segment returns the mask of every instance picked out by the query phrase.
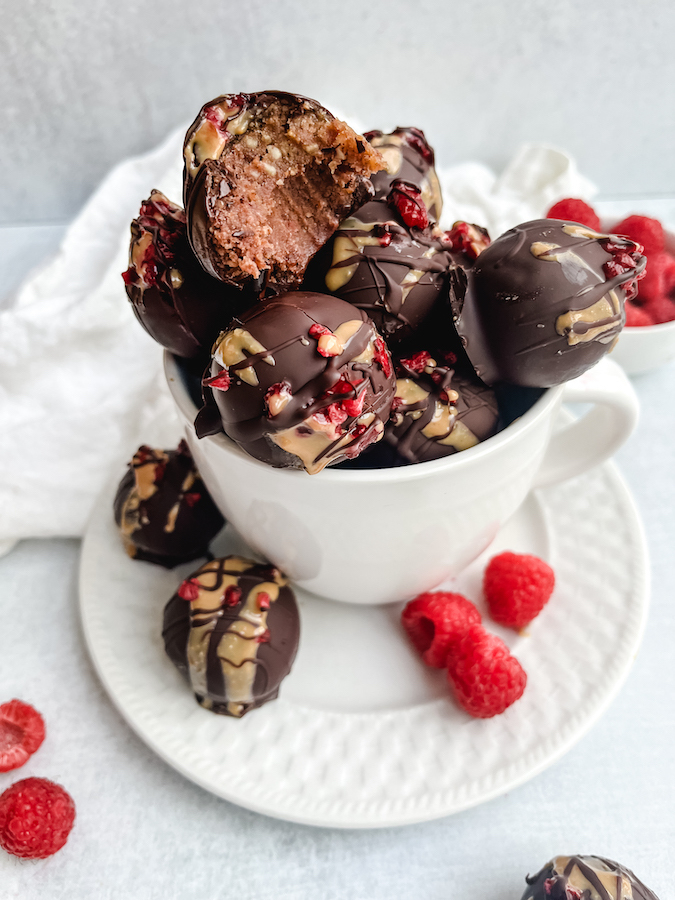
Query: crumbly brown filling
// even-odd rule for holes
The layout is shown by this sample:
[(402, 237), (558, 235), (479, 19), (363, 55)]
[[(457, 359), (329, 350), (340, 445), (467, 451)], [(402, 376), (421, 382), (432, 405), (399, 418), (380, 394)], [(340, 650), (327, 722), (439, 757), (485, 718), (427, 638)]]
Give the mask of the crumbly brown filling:
[(385, 166), (378, 153), (346, 124), (330, 118), (315, 110), (290, 110), (280, 102), (275, 102), (251, 121), (246, 131), (230, 144), (219, 160), (209, 162), (206, 183), (210, 238), (217, 257), (232, 279), (241, 280), (269, 269), (271, 281), (286, 285), (299, 284), (309, 260), (334, 232), (363, 190), (364, 179)]

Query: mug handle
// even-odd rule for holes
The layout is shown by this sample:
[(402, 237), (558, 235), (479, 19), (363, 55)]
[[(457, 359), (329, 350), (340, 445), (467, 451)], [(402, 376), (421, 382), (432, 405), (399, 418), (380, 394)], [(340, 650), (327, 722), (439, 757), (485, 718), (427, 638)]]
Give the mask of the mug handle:
[(562, 403), (590, 403), (595, 405), (587, 414), (553, 434), (539, 471), (534, 481), (534, 487), (544, 487), (570, 478), (582, 473), (606, 460), (627, 440), (637, 423), (639, 407), (638, 398), (630, 381), (622, 368), (607, 358), (603, 358), (599, 363), (582, 375), (566, 383), (562, 395)]

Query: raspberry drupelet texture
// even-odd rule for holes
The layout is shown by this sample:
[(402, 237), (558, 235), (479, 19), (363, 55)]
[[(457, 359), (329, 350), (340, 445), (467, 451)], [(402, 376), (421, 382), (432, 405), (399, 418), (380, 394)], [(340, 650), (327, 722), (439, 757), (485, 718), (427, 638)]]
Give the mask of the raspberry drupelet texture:
[(6, 772), (21, 767), (40, 746), (45, 738), (45, 727), (43, 718), (33, 707), (17, 699), (0, 705), (0, 772)]
[(40, 859), (53, 855), (65, 845), (75, 820), (75, 806), (71, 796), (59, 785), (44, 778), (27, 778), (15, 783), (0, 795), (0, 846), (10, 854), (27, 859)]
[(549, 210), (546, 218), (575, 221), (596, 231), (601, 231), (601, 225), (600, 220), (594, 209), (582, 200), (574, 198), (565, 198), (554, 204)]
[(485, 570), (483, 583), (484, 593), (492, 618), (501, 624), (517, 630), (522, 629), (540, 613), (552, 594), (555, 584), (555, 576), (551, 567), (544, 561), (533, 555), (504, 552), (494, 557), (489, 563)]
[(481, 623), (481, 616), (474, 604), (460, 594), (447, 592), (428, 592), (422, 594), (407, 604), (402, 613), (402, 623), (412, 642), (426, 664), (438, 668), (445, 667), (449, 651), (470, 626)]
[(521, 697), (526, 686), (527, 676), (517, 659), (511, 655), (506, 645), (497, 637), (489, 633), (480, 625), (472, 625), (459, 640), (448, 655), (448, 679), (458, 703), (471, 716), (479, 718), (490, 718), (503, 712)]
[(656, 219), (639, 215), (631, 215), (616, 224), (612, 229), (613, 233), (626, 236), (643, 246), (645, 254), (649, 258), (663, 252), (665, 248), (665, 236), (662, 224)]

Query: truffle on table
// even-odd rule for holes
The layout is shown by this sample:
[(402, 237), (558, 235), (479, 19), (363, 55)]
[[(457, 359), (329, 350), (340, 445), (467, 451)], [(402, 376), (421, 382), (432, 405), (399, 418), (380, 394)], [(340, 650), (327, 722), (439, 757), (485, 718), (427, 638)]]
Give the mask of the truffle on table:
[(121, 481), (114, 502), (114, 515), (128, 553), (132, 558), (151, 562), (170, 568), (208, 555), (209, 544), (223, 526), (225, 520), (210, 496), (197, 470), (186, 442), (182, 440), (176, 450), (154, 449), (144, 445), (139, 448), (129, 465), (129, 469)]
[(369, 444), (381, 439), (394, 395), (395, 381), (392, 360), (384, 342), (366, 313), (333, 296), (300, 291), (279, 295), (258, 304), (221, 335), (214, 347), (210, 378), (205, 380), (221, 415), (224, 432), (252, 456), (276, 467), (303, 468), (312, 475), (319, 472), (327, 465), (358, 456)]
[(129, 267), (123, 274), (126, 291), (139, 322), (156, 341), (176, 355), (189, 358), (209, 350), (214, 339), (236, 313), (241, 311), (256, 299), (209, 276), (198, 263), (187, 241), (185, 213), (182, 208), (168, 200), (161, 192), (153, 190), (149, 198), (142, 202), (139, 215), (131, 224)]
[(399, 361), (395, 396), (392, 406), (391, 419), (385, 430), (385, 440), (407, 461), (413, 463), (437, 459), (471, 448), (496, 433), (499, 428), (499, 410), (494, 392), (476, 379), (458, 374), (452, 363), (445, 363), (441, 354), (419, 351), (410, 357)]
[(290, 671), (299, 642), (299, 616), (294, 595), (281, 572), (274, 567), (235, 556), (210, 560), (186, 579), (164, 609), (163, 637), (167, 655), (188, 680), (198, 702), (215, 713), (239, 717), (277, 697), (280, 683)]
[(353, 208), (361, 205), (373, 192), (370, 176), (385, 166), (381, 156), (359, 135), (314, 100), (282, 92), (222, 95), (206, 104), (188, 130), (184, 146), (184, 194), (190, 244), (207, 272), (228, 283), (240, 285), (263, 276), (269, 286), (281, 288), (300, 285), (308, 262)]
[(483, 250), (467, 270), (467, 288), (461, 307), (455, 310), (457, 330), (462, 338), (466, 352), (480, 378), (488, 385), (503, 381), (518, 385), (543, 388), (562, 383), (583, 373), (611, 350), (625, 322), (624, 301), (635, 296), (637, 280), (644, 271), (646, 260), (639, 245), (623, 236), (600, 234), (580, 224), (560, 220), (542, 219), (519, 225), (503, 234)]
[(550, 861), (538, 874), (527, 878), (528, 887), (523, 895), (522, 900), (658, 900), (657, 896), (636, 877), (633, 872), (618, 863), (605, 858), (590, 856), (559, 856)]
[(411, 336), (431, 314), (438, 303), (447, 300), (453, 271), (458, 266), (440, 229), (408, 227), (392, 207), (381, 201), (374, 201), (366, 204), (347, 218), (310, 266), (306, 284), (319, 290), (326, 290), (363, 310), (372, 318), (381, 334), (390, 342), (398, 342)]
[(372, 146), (377, 149), (386, 162), (386, 169), (373, 175), (372, 180), (376, 199), (386, 200), (390, 192), (394, 181), (399, 180), (415, 185), (419, 190), (427, 211), (430, 223), (437, 222), (440, 218), (442, 207), (442, 198), (440, 184), (434, 167), (435, 155), (422, 130), (414, 127), (399, 127), (390, 133), (374, 130), (366, 132), (365, 136)]

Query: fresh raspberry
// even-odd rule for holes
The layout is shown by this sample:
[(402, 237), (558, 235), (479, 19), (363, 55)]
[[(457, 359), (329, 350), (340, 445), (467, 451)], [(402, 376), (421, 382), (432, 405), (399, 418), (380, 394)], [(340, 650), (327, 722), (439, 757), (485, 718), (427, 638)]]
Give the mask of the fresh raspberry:
[(664, 252), (665, 238), (663, 228), (660, 222), (656, 219), (638, 215), (631, 215), (615, 225), (612, 229), (613, 233), (627, 236), (643, 246), (645, 253), (650, 259), (651, 266), (651, 257)]
[(41, 745), (45, 736), (45, 727), (43, 718), (33, 707), (17, 699), (12, 700), (0, 705), (0, 772), (6, 772), (20, 767), (26, 763), (29, 758)]
[(664, 267), (664, 284), (665, 292), (669, 295), (675, 294), (675, 257), (667, 252)]
[(650, 326), (654, 324), (654, 320), (646, 308), (637, 305), (631, 302), (625, 303), (626, 321), (625, 325), (628, 327), (639, 327)]
[(445, 592), (428, 592), (422, 594), (407, 604), (402, 613), (402, 623), (416, 649), (421, 653), (423, 661), (430, 666), (440, 668), (445, 667), (449, 649), (470, 626), (481, 623), (481, 615), (475, 606), (460, 594)]
[(675, 303), (668, 297), (663, 295), (654, 298), (645, 304), (643, 308), (652, 317), (654, 324), (663, 324), (675, 320)]
[(448, 679), (459, 705), (469, 714), (478, 718), (488, 718), (501, 713), (521, 697), (526, 686), (527, 676), (517, 659), (511, 655), (506, 645), (497, 637), (489, 633), (480, 625), (472, 625), (459, 640), (448, 657)]
[(550, 566), (542, 560), (533, 555), (504, 552), (491, 559), (484, 573), (483, 589), (492, 618), (501, 624), (517, 630), (522, 629), (539, 614), (552, 594), (555, 583), (555, 576)]
[(22, 858), (40, 859), (51, 856), (64, 846), (72, 829), (75, 817), (75, 808), (72, 798), (61, 786), (46, 779), (32, 777), (18, 781), (0, 795), (0, 846), (9, 853)]
[(567, 220), (581, 224), (595, 231), (601, 231), (601, 225), (600, 220), (593, 208), (582, 200), (573, 198), (565, 198), (554, 204), (549, 210), (546, 217), (552, 219)]
[(670, 257), (665, 253), (659, 253), (649, 257), (644, 276), (639, 282), (638, 291), (639, 303), (644, 304), (663, 296), (667, 293), (666, 288), (666, 273), (669, 268)]

